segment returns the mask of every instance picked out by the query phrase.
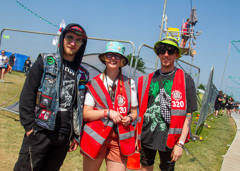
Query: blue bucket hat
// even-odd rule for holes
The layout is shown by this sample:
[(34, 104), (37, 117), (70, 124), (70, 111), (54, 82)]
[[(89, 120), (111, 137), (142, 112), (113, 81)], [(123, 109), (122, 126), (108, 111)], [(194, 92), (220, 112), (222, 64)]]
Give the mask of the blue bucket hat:
[(104, 55), (107, 53), (115, 53), (120, 54), (123, 58), (124, 62), (124, 66), (125, 66), (128, 64), (128, 60), (127, 56), (126, 58), (124, 54), (125, 50), (125, 46), (122, 44), (118, 42), (108, 42), (106, 46), (105, 52), (98, 55), (100, 56), (98, 56), (100, 60), (104, 65), (105, 63)]

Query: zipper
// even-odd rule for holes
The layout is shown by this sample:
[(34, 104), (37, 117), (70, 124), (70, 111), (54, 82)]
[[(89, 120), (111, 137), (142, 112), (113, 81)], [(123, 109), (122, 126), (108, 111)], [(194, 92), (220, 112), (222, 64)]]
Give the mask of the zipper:
[(31, 171), (33, 171), (32, 156), (31, 149), (31, 145), (29, 148), (30, 161), (30, 163)]
[[(73, 94), (77, 94), (73, 96), (75, 97), (74, 98), (71, 105), (70, 106), (70, 116), (71, 114), (70, 118), (70, 122), (71, 130), (69, 138), (70, 143), (71, 142), (71, 138), (73, 134), (73, 130), (74, 132), (73, 127), (73, 105), (76, 98), (77, 95), (78, 97), (79, 92), (78, 94), (78, 88), (77, 90), (78, 84), (77, 76), (78, 74), (78, 69), (75, 75), (75, 80), (77, 83), (76, 82), (74, 88), (76, 93)], [(76, 104), (78, 105), (78, 98)]]

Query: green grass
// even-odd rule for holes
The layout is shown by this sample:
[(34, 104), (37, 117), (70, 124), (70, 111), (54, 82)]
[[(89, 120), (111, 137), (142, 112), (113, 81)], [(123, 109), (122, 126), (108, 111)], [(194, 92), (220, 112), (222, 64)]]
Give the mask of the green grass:
[[(213, 121), (206, 120), (206, 123), (212, 127), (210, 128), (204, 127), (200, 135), (203, 137), (203, 140), (194, 142), (191, 141), (185, 145), (191, 154), (187, 155), (184, 151), (182, 158), (176, 164), (175, 171), (185, 171), (187, 170), (192, 171), (201, 171), (205, 170), (212, 171), (216, 171), (220, 170), (223, 158), (222, 157), (228, 149), (228, 144), (231, 144), (234, 137), (236, 133), (236, 127), (233, 120), (231, 118), (227, 118), (225, 114), (221, 116)], [(19, 121), (19, 116), (13, 113), (5, 111), (0, 109), (0, 171), (8, 171), (13, 170), (14, 165), (18, 157), (18, 154), (21, 146), (24, 133), (24, 130)], [(7, 74), (5, 78), (5, 82), (3, 83), (0, 82), (0, 102), (1, 108), (12, 104), (18, 101), (21, 90), (26, 77), (25, 77), (23, 73), (19, 73), (13, 71), (12, 74)], [(61, 169), (63, 171), (82, 171), (82, 156), (80, 153), (78, 148), (77, 150), (68, 154)], [(159, 164), (159, 158), (157, 154), (154, 167), (154, 170), (159, 170), (158, 166)], [(192, 126), (192, 132), (194, 133), (196, 125), (194, 123)], [(193, 116), (193, 121), (197, 122), (196, 115), (195, 113)], [(106, 170), (105, 164), (103, 164), (100, 170)], [(8, 102), (4, 104), (7, 100)]]

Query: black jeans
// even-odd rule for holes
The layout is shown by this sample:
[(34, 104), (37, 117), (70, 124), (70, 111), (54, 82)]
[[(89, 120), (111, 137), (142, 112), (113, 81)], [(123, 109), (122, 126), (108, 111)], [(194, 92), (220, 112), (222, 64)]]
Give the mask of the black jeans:
[(38, 132), (33, 132), (27, 137), (25, 134), (23, 141), (18, 160), (15, 165), (14, 170), (15, 171), (58, 171), (63, 163), (64, 160), (67, 154), (67, 152), (69, 148), (69, 136), (64, 134), (46, 130), (42, 130)]
[[(175, 163), (176, 162), (171, 162), (171, 152), (173, 151), (167, 152), (158, 151), (160, 159), (160, 164), (159, 166), (160, 170), (165, 171), (174, 171)], [(157, 150), (153, 150), (145, 147), (143, 146), (141, 146), (141, 156), (140, 163), (144, 166), (152, 166), (154, 163), (155, 158)]]

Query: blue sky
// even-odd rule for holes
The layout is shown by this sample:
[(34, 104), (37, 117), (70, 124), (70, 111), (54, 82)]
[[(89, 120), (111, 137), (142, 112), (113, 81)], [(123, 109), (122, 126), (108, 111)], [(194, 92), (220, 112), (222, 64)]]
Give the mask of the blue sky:
[[(128, 40), (134, 43), (136, 50), (143, 43), (152, 46), (158, 41), (163, 10), (164, 0), (123, 0), (119, 1), (113, 0), (46, 0), (18, 0), (23, 4), (38, 15), (59, 26), (62, 19), (67, 23), (79, 23), (84, 27), (89, 37), (93, 37), (124, 40)], [(190, 17), (191, 5), (196, 7), (197, 11), (198, 22), (195, 27), (195, 31), (202, 31), (201, 35), (197, 37), (196, 43), (196, 48), (197, 54), (194, 59), (193, 64), (201, 69), (200, 78), (200, 83), (207, 84), (208, 78), (212, 67), (214, 67), (214, 77), (213, 81), (217, 88), (220, 90), (223, 73), (228, 52), (229, 45), (231, 41), (240, 39), (240, 24), (239, 20), (240, 12), (239, 8), (240, 4), (239, 0), (220, 1), (216, 0), (167, 0), (166, 13), (168, 17), (168, 27), (176, 27), (180, 28), (183, 21)], [(1, 1), (0, 20), (1, 22), (0, 29), (7, 28), (53, 33), (57, 32), (58, 28), (38, 18), (17, 4), (15, 0)], [(10, 40), (2, 40), (2, 48), (12, 52), (30, 54), (34, 52), (39, 53), (44, 48), (45, 52), (49, 51), (48, 47), (55, 49), (51, 44), (41, 43), (42, 37), (34, 41), (35, 47), (30, 47), (30, 43), (21, 43), (24, 39), (28, 41), (33, 38), (28, 35), (18, 34), (11, 32), (4, 33), (10, 36)], [(234, 92), (237, 99), (237, 93), (232, 91), (231, 88), (236, 88), (240, 86), (227, 77), (240, 77), (239, 71), (240, 55), (237, 51), (234, 46), (231, 46), (224, 76), (222, 87), (223, 91), (229, 93)], [(191, 63), (191, 57), (185, 56), (180, 59)], [(234, 44), (240, 48), (240, 41)]]

